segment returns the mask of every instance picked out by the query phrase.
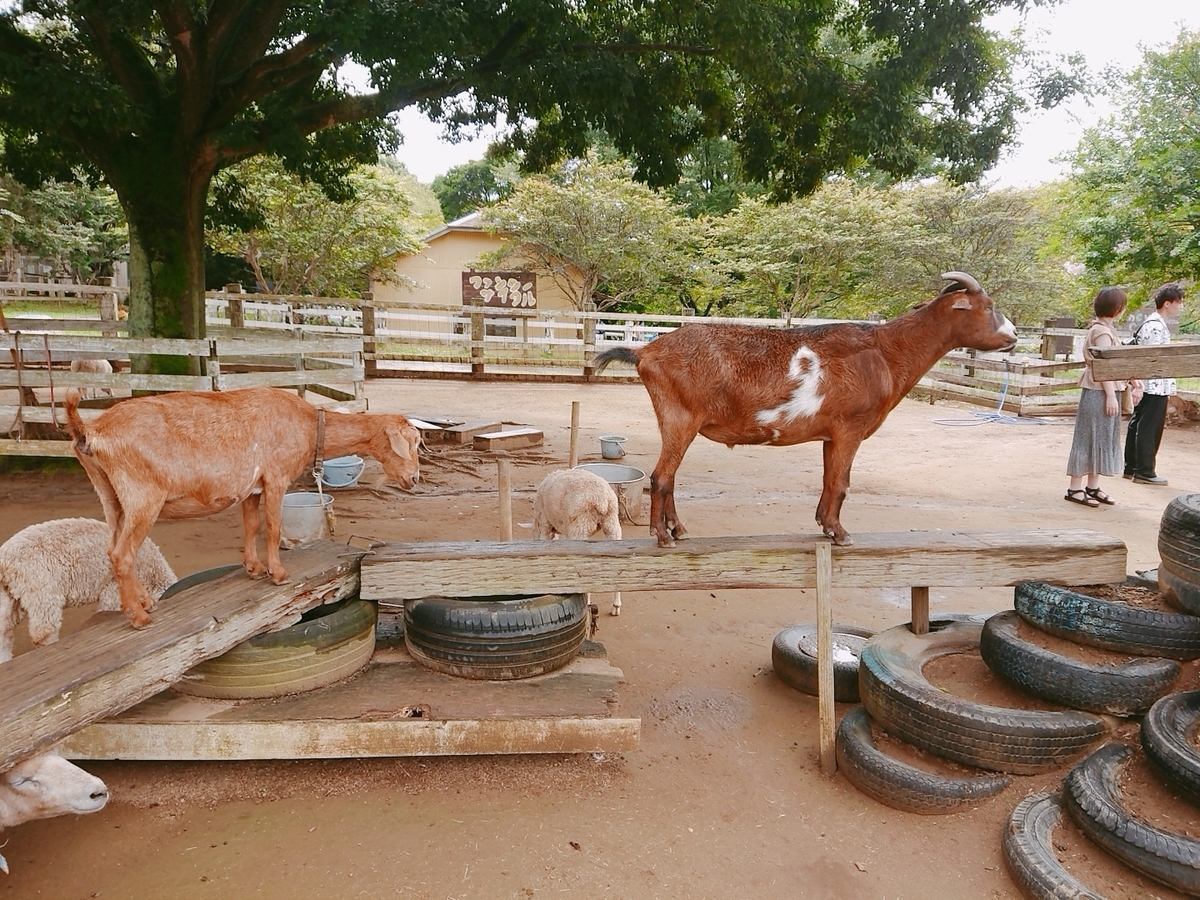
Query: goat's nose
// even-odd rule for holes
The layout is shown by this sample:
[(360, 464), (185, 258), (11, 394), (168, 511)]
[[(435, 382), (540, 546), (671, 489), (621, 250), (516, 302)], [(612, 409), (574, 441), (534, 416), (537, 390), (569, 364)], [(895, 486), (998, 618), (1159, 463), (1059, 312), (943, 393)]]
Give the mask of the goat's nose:
[(109, 793), (107, 789), (101, 789), (91, 793), (90, 798), (94, 800), (98, 800), (103, 798), (107, 798)]

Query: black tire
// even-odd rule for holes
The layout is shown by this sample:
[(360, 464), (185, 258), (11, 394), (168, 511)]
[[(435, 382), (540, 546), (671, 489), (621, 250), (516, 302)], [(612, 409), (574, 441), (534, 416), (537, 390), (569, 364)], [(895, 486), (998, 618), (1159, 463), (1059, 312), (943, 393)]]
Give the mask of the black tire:
[(1011, 783), (1011, 777), (1004, 775), (990, 774), (973, 777), (954, 777), (944, 776), (917, 768), (883, 753), (874, 744), (868, 713), (864, 707), (856, 706), (843, 717), (836, 732), (836, 753), (839, 771), (861, 792), (883, 804), (904, 811), (927, 815), (951, 813), (1000, 793)]
[(1093, 597), (1041, 582), (1025, 582), (1017, 586), (1014, 597), (1015, 610), (1027, 623), (1046, 632), (1078, 643), (1137, 656), (1154, 656), (1180, 660), (1200, 659), (1200, 617), (1181, 613), (1166, 613)]
[(1070, 772), (1063, 788), (1063, 804), (1080, 829), (1095, 843), (1121, 862), (1157, 881), (1189, 895), (1200, 895), (1200, 842), (1155, 827), (1131, 816), (1121, 805), (1118, 781), (1119, 770), (1132, 753), (1131, 748), (1113, 741), (1096, 750)]
[(1141, 741), (1145, 754), (1170, 786), (1195, 804), (1200, 805), (1200, 755), (1195, 746), (1194, 739), (1200, 720), (1200, 691), (1188, 691), (1168, 695), (1154, 704), (1141, 723)]
[[(816, 625), (800, 624), (784, 629), (775, 636), (772, 646), (772, 663), (774, 671), (783, 682), (796, 690), (813, 695), (818, 693)], [(853, 658), (834, 661), (834, 695), (836, 702), (857, 703), (859, 699), (858, 686), (859, 655), (866, 640), (875, 634), (873, 630), (835, 623), (832, 628), (835, 652), (840, 648)]]
[(864, 706), (875, 720), (891, 734), (936, 755), (973, 767), (1016, 774), (1036, 774), (1052, 770), (1105, 735), (1109, 727), (1103, 718), (1087, 713), (1072, 711), (1051, 712), (1000, 708), (975, 703), (937, 689), (922, 675), (923, 664), (942, 655), (978, 650), (983, 625), (953, 620), (924, 635), (913, 635), (904, 625), (881, 632), (865, 644), (860, 661), (860, 692)]
[(1194, 614), (1200, 614), (1200, 494), (1179, 495), (1168, 503), (1161, 520), (1158, 541), (1160, 560), (1158, 575), (1160, 590), (1183, 609)]
[(1077, 709), (1120, 716), (1143, 714), (1160, 697), (1169, 691), (1182, 668), (1177, 662), (1165, 659), (1147, 658), (1133, 660), (1117, 666), (1094, 666), (1055, 653), (1021, 639), (1018, 633), (1019, 617), (1015, 611), (1006, 611), (990, 617), (983, 627), (980, 646), (981, 656), (992, 672), (1020, 689), (1049, 702)]
[(1009, 818), (1003, 841), (1003, 853), (1011, 876), (1025, 897), (1031, 900), (1106, 900), (1101, 896), (1073, 877), (1055, 856), (1051, 842), (1053, 830), (1061, 819), (1061, 805), (1057, 796), (1045, 793), (1029, 795), (1018, 804)]
[(317, 607), (305, 613), (300, 622), (287, 628), (248, 639), (225, 653), (195, 666), (173, 688), (180, 693), (208, 698), (237, 699), (269, 698), (325, 687), (355, 674), (368, 664), (374, 651), (376, 610), (373, 603), (355, 598), (349, 598), (338, 603)]
[(477, 599), (429, 598), (407, 601), (404, 608), (404, 637), (409, 653), (421, 664), (443, 673), (479, 680), (512, 680), (546, 673), (564, 666), (577, 655), (585, 637), (588, 624), (586, 594), (550, 594), (531, 597), (497, 597)]

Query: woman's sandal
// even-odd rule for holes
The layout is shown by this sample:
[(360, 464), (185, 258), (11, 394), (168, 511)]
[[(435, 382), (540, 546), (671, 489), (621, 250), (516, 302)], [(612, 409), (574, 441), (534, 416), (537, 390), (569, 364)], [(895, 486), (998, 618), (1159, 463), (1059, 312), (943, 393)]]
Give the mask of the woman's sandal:
[(1115, 501), (1098, 487), (1096, 488), (1086, 488), (1085, 491), (1088, 497), (1097, 501), (1102, 504), (1109, 505), (1115, 505)]
[(1068, 501), (1095, 508), (1100, 505), (1098, 499), (1090, 495), (1086, 489), (1068, 489), (1064, 497)]

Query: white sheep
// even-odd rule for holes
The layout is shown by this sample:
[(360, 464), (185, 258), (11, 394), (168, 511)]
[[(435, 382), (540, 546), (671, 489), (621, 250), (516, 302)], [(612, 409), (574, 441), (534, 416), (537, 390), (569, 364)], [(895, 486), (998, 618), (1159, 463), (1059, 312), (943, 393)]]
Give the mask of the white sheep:
[[(52, 752), (45, 752), (22, 761), (0, 774), (0, 830), (30, 821), (66, 814), (84, 814), (98, 811), (104, 807), (110, 795), (103, 781)], [(9, 870), (4, 857), (0, 854), (0, 870), (7, 874)]]
[[(112, 364), (106, 359), (75, 359), (70, 362), (70, 371), (97, 374), (111, 374), (113, 370)], [(97, 397), (102, 393), (108, 396), (113, 396), (112, 390), (105, 388), (99, 389), (91, 388), (81, 390), (81, 398), (86, 399), (92, 399)]]
[[(534, 505), (534, 527), (539, 539), (550, 540), (557, 536), (572, 539), (585, 540), (600, 530), (606, 540), (619, 540), (622, 536), (619, 515), (619, 502), (615, 491), (609, 483), (598, 475), (585, 469), (569, 469), (552, 472), (538, 485)], [(620, 615), (621, 601), (620, 592), (615, 592), (611, 615)]]
[[(0, 663), (11, 659), (15, 628), (22, 614), (27, 615), (30, 638), (36, 646), (58, 640), (64, 607), (98, 603), (101, 611), (121, 610), (119, 591), (107, 554), (109, 528), (105, 522), (87, 518), (69, 518), (49, 521), (26, 527), (0, 546)], [(136, 556), (136, 574), (156, 600), (177, 579), (170, 566), (152, 541), (146, 540)]]

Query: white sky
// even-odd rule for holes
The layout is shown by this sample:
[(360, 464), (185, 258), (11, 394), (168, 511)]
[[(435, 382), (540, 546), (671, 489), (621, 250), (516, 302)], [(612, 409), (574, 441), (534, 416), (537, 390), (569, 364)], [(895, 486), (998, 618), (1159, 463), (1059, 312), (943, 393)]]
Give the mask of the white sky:
[[(1181, 26), (1200, 31), (1200, 4), (1195, 0), (1068, 0), (1052, 8), (1032, 8), (1024, 21), (1028, 42), (1054, 55), (1081, 52), (1086, 56), (1089, 68), (1096, 72), (1111, 64), (1128, 71), (1139, 63), (1144, 48), (1161, 48), (1172, 41)], [(988, 177), (989, 182), (1004, 186), (1037, 184), (1054, 178), (1063, 173), (1063, 165), (1052, 162), (1054, 157), (1072, 150), (1084, 130), (1109, 112), (1108, 108), (1075, 100), (1055, 110), (1032, 113), (1022, 121), (1018, 142)], [(427, 183), (454, 166), (483, 157), (492, 132), (470, 142), (454, 144), (441, 140), (442, 128), (411, 107), (400, 114), (400, 127), (405, 139), (397, 155), (418, 179)], [(1004, 32), (1020, 23), (1016, 15), (994, 18), (990, 27)]]

